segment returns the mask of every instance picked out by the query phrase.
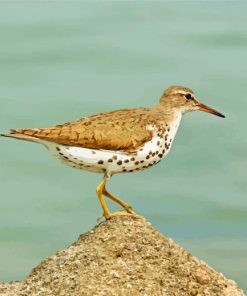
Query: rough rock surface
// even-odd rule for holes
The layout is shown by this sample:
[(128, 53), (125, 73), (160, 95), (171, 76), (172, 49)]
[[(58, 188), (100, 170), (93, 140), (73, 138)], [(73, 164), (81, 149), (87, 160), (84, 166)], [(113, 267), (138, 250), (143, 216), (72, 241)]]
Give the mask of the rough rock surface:
[(89, 232), (80, 236), (78, 240), (68, 248), (59, 252), (55, 255), (46, 259), (37, 266), (24, 282), (0, 284), (0, 295), (14, 296), (21, 295), (37, 295), (41, 296), (64, 295), (68, 296), (81, 295), (134, 295), (164, 295), (171, 296), (189, 295), (193, 296), (208, 295), (231, 296), (244, 295), (234, 281), (225, 279), (223, 275), (217, 272), (204, 263), (193, 256), (170, 239), (166, 238), (148, 224), (144, 219), (127, 216), (121, 216), (102, 223)]

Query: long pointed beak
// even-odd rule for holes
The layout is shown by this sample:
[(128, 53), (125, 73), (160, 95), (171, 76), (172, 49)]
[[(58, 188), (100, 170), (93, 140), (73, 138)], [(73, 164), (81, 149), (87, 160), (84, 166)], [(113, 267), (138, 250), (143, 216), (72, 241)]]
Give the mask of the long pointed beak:
[(224, 117), (226, 116), (221, 113), (217, 111), (216, 110), (209, 107), (203, 104), (199, 103), (197, 105), (198, 109), (205, 112), (210, 113), (217, 116), (224, 118), (226, 118)]

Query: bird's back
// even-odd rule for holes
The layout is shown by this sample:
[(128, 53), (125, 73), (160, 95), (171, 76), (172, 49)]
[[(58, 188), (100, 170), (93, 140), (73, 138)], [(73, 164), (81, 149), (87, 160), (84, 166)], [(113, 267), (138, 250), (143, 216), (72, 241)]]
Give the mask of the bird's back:
[(125, 151), (137, 149), (152, 138), (152, 132), (147, 127), (151, 125), (156, 125), (159, 129), (163, 126), (167, 116), (158, 108), (136, 108), (134, 109), (126, 109), (103, 113), (101, 113), (63, 124), (45, 128), (33, 129), (12, 129), (10, 135), (15, 136), (26, 136), (54, 142), (65, 145), (89, 148), (111, 150), (123, 150)]

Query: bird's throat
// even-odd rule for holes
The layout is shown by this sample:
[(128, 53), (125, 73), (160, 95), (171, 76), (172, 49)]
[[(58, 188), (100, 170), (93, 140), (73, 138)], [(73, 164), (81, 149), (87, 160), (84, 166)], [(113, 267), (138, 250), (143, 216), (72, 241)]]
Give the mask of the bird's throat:
[(170, 121), (168, 129), (169, 127), (170, 131), (169, 129), (169, 135), (172, 140), (173, 141), (177, 132), (179, 125), (181, 121), (182, 116), (181, 112), (178, 112), (174, 113), (174, 118)]

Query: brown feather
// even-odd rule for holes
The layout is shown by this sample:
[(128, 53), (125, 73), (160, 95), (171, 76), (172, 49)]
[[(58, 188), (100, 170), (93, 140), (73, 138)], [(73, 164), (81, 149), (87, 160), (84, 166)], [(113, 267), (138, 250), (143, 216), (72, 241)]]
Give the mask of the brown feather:
[(96, 149), (134, 151), (152, 138), (152, 132), (146, 128), (151, 124), (159, 125), (161, 129), (164, 125), (164, 117), (169, 114), (164, 114), (164, 110), (158, 107), (152, 108), (145, 108), (127, 109), (104, 113), (97, 114), (92, 116), (68, 123), (47, 128), (33, 129), (12, 129), (10, 135), (14, 136), (16, 134), (21, 135), (21, 134), (32, 137), (54, 142), (65, 145)]

